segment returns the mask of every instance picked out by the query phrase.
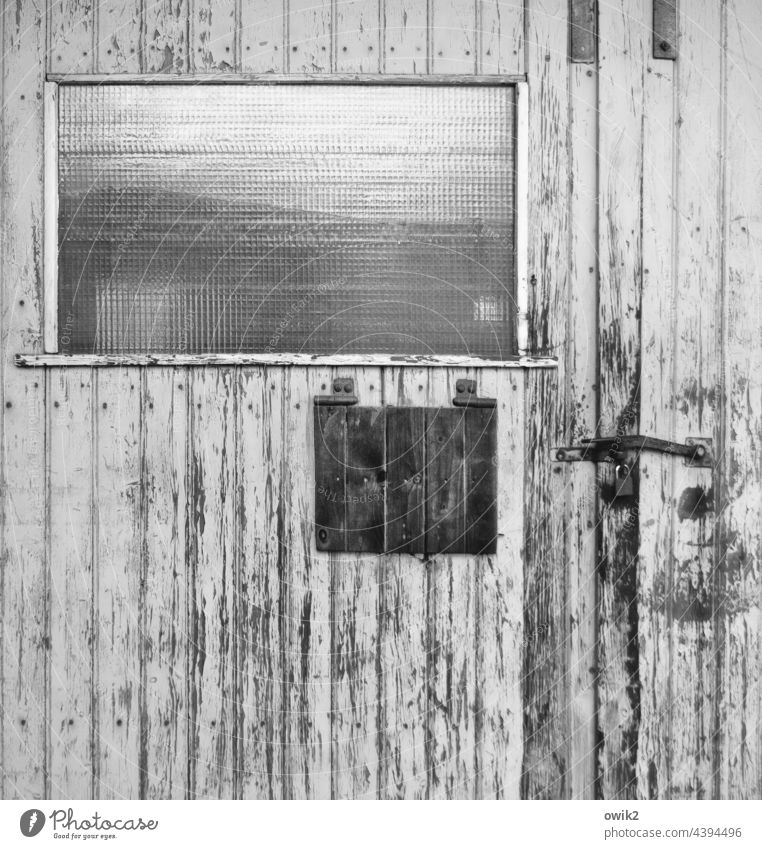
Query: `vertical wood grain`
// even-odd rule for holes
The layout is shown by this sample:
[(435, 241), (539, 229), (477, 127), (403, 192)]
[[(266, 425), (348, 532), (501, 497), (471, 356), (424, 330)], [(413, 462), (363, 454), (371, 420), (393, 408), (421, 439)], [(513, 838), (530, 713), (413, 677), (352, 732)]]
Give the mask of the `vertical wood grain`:
[(51, 611), (50, 616), (50, 795), (56, 798), (94, 799), (97, 785), (94, 756), (97, 731), (94, 702), (97, 685), (94, 651), (96, 637), (94, 600), (97, 589), (97, 572), (93, 557), (93, 521), (94, 517), (92, 383), (91, 370), (70, 368), (51, 373), (49, 377), (49, 424), (50, 503), (49, 510)]
[(142, 544), (143, 551), (142, 578), (145, 582), (143, 598), (141, 712), (141, 797), (161, 799), (184, 798), (187, 789), (189, 761), (188, 738), (188, 686), (186, 678), (186, 659), (191, 645), (188, 632), (187, 607), (189, 596), (186, 525), (188, 489), (188, 371), (169, 368), (144, 370), (141, 432)]
[[(347, 552), (331, 554), (331, 620), (332, 700), (331, 707), (332, 729), (332, 797), (337, 798), (377, 798), (379, 777), (378, 730), (378, 610), (379, 606), (378, 555)], [(342, 370), (341, 374), (352, 378), (362, 406), (379, 407), (382, 399), (382, 378), (380, 369), (357, 368)], [(349, 442), (362, 435), (355, 432), (357, 428), (348, 427)], [(348, 503), (346, 513), (359, 519), (361, 515)], [(347, 478), (351, 484), (352, 464), (347, 469)], [(349, 485), (346, 493), (351, 497)]]
[(497, 499), (498, 540), (496, 555), (478, 558), (476, 566), (476, 638), (475, 651), (476, 701), (475, 705), (476, 771), (475, 798), (516, 799), (520, 797), (523, 746), (522, 659), (526, 640), (523, 630), (523, 564), (524, 496), (521, 484), (524, 474), (524, 375), (510, 370), (483, 370), (480, 385), (481, 394), (497, 398), (497, 451), (495, 462), (498, 482)]
[[(563, 405), (564, 367), (561, 359), (558, 372), (527, 371), (525, 408), (527, 461), (525, 481), (526, 515), (525, 538), (524, 626), (526, 637), (523, 673), (524, 725), (524, 758), (522, 795), (527, 798), (565, 798), (568, 794), (566, 775), (568, 768), (568, 733), (566, 713), (566, 554), (564, 546), (564, 474), (551, 468), (549, 447), (559, 444), (565, 433), (565, 411)], [(528, 6), (526, 26), (526, 69), (534, 83), (529, 86), (529, 252), (528, 265), (529, 281), (528, 347), (532, 354), (562, 356), (568, 340), (566, 327), (569, 253), (569, 154), (567, 142), (569, 72), (567, 62), (568, 28), (567, 4), (556, 0), (537, 1)]]
[[(647, 47), (646, 0), (599, 7), (600, 54), (599, 89), (599, 234), (600, 278), (598, 292), (599, 400), (599, 434), (609, 436), (638, 433), (640, 394), (640, 323), (642, 261), (641, 212), (637, 202), (642, 180), (643, 75)], [(616, 462), (598, 463), (601, 494), (608, 503), (601, 508), (599, 538), (599, 671), (600, 789), (604, 799), (632, 798), (636, 792), (636, 765), (640, 702), (637, 585), (638, 522), (636, 495), (610, 500), (614, 490)]]
[(426, 3), (419, 0), (412, 4), (407, 0), (383, 0), (382, 14), (382, 23), (384, 44), (383, 63), (382, 71), (386, 73), (427, 73), (430, 68), (430, 59), (428, 53), (428, 8)]
[[(641, 336), (641, 432), (675, 439), (671, 385), (675, 352), (674, 324), (675, 312), (675, 217), (676, 131), (674, 66), (670, 63), (656, 64), (647, 57), (644, 84), (642, 216), (643, 264)], [(672, 554), (674, 468), (681, 460), (654, 452), (644, 452), (640, 458), (638, 516), (640, 534), (638, 568), (639, 677), (641, 682), (640, 725), (638, 734), (637, 795), (641, 798), (668, 798), (669, 791), (670, 707), (670, 631), (668, 593), (674, 566)]]
[(188, 41), (189, 19), (189, 0), (147, 0), (144, 7), (145, 22), (144, 27), (144, 44), (142, 52), (144, 70), (148, 73), (174, 73), (187, 72), (189, 68), (189, 46)]
[(335, 15), (333, 23), (334, 52), (335, 58), (334, 68), (335, 72), (378, 73), (381, 57), (380, 0), (348, 0), (348, 2), (337, 2), (335, 6)]
[(282, 437), (283, 432), (282, 399), (286, 369), (243, 369), (239, 380), (238, 427), (239, 450), (238, 507), (239, 517), (240, 583), (237, 600), (239, 609), (238, 686), (241, 738), (238, 753), (241, 797), (246, 798), (280, 798), (283, 794), (282, 780), (283, 756), (283, 659), (281, 642), (284, 624), (281, 603), (285, 577), (281, 570), (288, 499), (284, 498), (281, 475), (284, 459)]
[[(681, 441), (690, 436), (716, 436), (718, 393), (720, 388), (719, 359), (721, 260), (720, 191), (721, 139), (720, 48), (721, 8), (708, 0), (680, 10), (680, 58), (677, 72), (678, 138), (677, 207), (676, 348), (672, 387), (676, 435)], [(724, 616), (714, 546), (718, 545), (712, 469), (694, 469), (677, 462), (673, 497), (676, 510), (672, 590), (670, 797), (675, 798), (710, 798), (714, 796), (717, 704), (718, 645), (723, 636), (716, 631), (717, 616)]]
[(43, 186), (42, 179), (45, 12), (42, 4), (26, 3), (2, 9), (2, 169), (0, 173), (0, 368), (0, 582), (2, 629), (0, 652), (0, 765), (0, 795), (4, 798), (44, 798), (49, 792), (48, 780), (49, 588), (47, 533), (46, 376), (40, 369), (26, 374), (13, 367), (12, 356), (19, 350), (43, 351)]
[(762, 682), (760, 674), (762, 647), (762, 623), (760, 611), (760, 564), (762, 560), (762, 473), (758, 459), (762, 454), (762, 305), (759, 278), (762, 249), (762, 205), (758, 190), (761, 175), (762, 115), (759, 104), (762, 72), (752, 57), (757, 54), (762, 23), (762, 11), (758, 4), (744, 0), (728, 3), (726, 32), (725, 127), (727, 173), (724, 190), (726, 230), (724, 332), (724, 438), (721, 450), (725, 463), (722, 494), (723, 520), (721, 561), (726, 646), (720, 685), (719, 798), (759, 798), (762, 791)]
[[(597, 158), (598, 108), (596, 74), (588, 67), (573, 65), (570, 69), (570, 168), (571, 190), (569, 212), (571, 222), (568, 304), (568, 336), (563, 356), (566, 377), (565, 402), (568, 417), (565, 434), (570, 445), (595, 433), (597, 422), (597, 349), (596, 326), (598, 265), (597, 224), (598, 163)], [(568, 711), (569, 733), (568, 788), (572, 799), (593, 798), (595, 790), (596, 765), (595, 758), (596, 722), (595, 706), (596, 667), (596, 510), (598, 503), (596, 469), (592, 462), (566, 465), (568, 592)]]
[(477, 74), (519, 74), (524, 72), (524, 3), (517, 0), (502, 2), (498, 0), (477, 0), (476, 13)]
[(284, 4), (279, 2), (274, 3), (270, 0), (241, 0), (240, 21), (241, 71), (251, 73), (282, 72), (286, 60), (284, 46)]
[(238, 70), (238, 23), (236, 15), (237, 1), (233, 0), (190, 0), (190, 53), (191, 69), (200, 72), (210, 72), (214, 71), (231, 72)]
[(309, 73), (330, 72), (334, 66), (332, 22), (332, 0), (289, 0), (288, 7), (287, 34), (287, 71), (293, 73)]
[[(438, 554), (425, 559), (428, 603), (427, 610), (427, 798), (468, 798), (474, 795), (476, 787), (476, 681), (477, 557), (468, 555)], [(446, 369), (430, 369), (425, 394), (425, 407), (446, 407), (447, 419), (453, 411), (462, 420), (462, 411), (452, 407), (456, 378), (476, 378), (476, 374)], [(435, 450), (440, 457), (449, 454), (446, 436), (430, 417), (426, 440), (427, 468), (442, 462), (430, 453)], [(443, 492), (430, 492), (426, 492), (427, 508), (433, 503), (437, 514)], [(457, 487), (453, 508), (463, 497), (462, 485)], [(462, 476), (462, 463), (453, 470)]]
[[(379, 558), (379, 647), (379, 794), (381, 798), (424, 798), (426, 791), (426, 667), (427, 589), (426, 568), (421, 557), (408, 554), (384, 555)], [(428, 376), (427, 369), (409, 368), (398, 369), (388, 368), (383, 371), (383, 399), (385, 404), (401, 407), (410, 406), (423, 406)], [(415, 471), (423, 474), (423, 459), (421, 451), (421, 467)]]
[(478, 0), (435, 0), (430, 4), (431, 16), (429, 21), (432, 59), (431, 68), (432, 73), (473, 74), (477, 72), (477, 8)]
[(97, 25), (95, 57), (95, 70), (99, 73), (119, 72), (124, 73), (140, 73), (143, 69), (143, 59), (142, 54), (144, 39), (144, 5), (151, 5), (140, 0), (93, 0), (97, 5)]
[(97, 59), (96, 50), (96, 18), (97, 0), (62, 0), (48, 4), (48, 53), (49, 71), (56, 73), (89, 73), (94, 71)]
[(96, 421), (93, 461), (95, 503), (94, 552), (97, 592), (95, 599), (96, 690), (93, 695), (93, 708), (97, 715), (97, 733), (95, 748), (98, 764), (96, 798), (137, 798), (140, 791), (141, 714), (140, 709), (144, 598), (142, 574), (142, 551), (140, 426), (142, 397), (139, 369), (103, 370), (97, 373), (94, 396)]
[(288, 798), (329, 798), (331, 791), (331, 555), (316, 551), (314, 544), (314, 493), (312, 395), (327, 391), (320, 386), (328, 387), (333, 376), (328, 369), (293, 367), (287, 370), (282, 402), (283, 442), (282, 483), (278, 507), (280, 519), (278, 565), (281, 575), (283, 715), (284, 764), (283, 769), (284, 795)]
[(190, 462), (188, 486), (189, 531), (190, 535), (188, 580), (190, 589), (188, 635), (190, 642), (188, 664), (189, 687), (189, 793), (192, 798), (228, 798), (234, 795), (236, 727), (236, 649), (237, 627), (235, 597), (237, 586), (237, 563), (235, 519), (236, 496), (236, 409), (235, 377), (233, 369), (198, 368), (192, 374), (190, 380)]

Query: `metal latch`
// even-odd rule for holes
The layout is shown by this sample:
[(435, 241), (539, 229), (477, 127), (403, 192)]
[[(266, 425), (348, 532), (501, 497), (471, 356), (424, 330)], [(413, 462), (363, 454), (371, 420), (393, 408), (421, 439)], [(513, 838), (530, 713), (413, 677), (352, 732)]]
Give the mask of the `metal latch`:
[(355, 405), (359, 402), (354, 389), (354, 379), (346, 377), (340, 377), (334, 379), (332, 384), (333, 394), (329, 395), (319, 395), (314, 397), (314, 404), (317, 406), (350, 406)]
[(606, 460), (620, 462), (626, 460), (626, 453), (633, 453), (639, 456), (643, 451), (654, 451), (684, 457), (685, 465), (701, 467), (712, 467), (711, 449), (713, 441), (709, 438), (687, 438), (684, 444), (642, 435), (622, 435), (620, 436), (591, 438), (581, 440), (580, 446), (557, 447), (552, 449), (554, 460), (561, 462), (573, 462), (584, 461), (601, 462)]
[(686, 465), (698, 467), (711, 467), (712, 463), (711, 449), (713, 440), (706, 438), (688, 438), (684, 444), (642, 435), (620, 435), (620, 436), (583, 439), (579, 446), (556, 447), (552, 449), (553, 458), (560, 462), (576, 462), (583, 461), (615, 463), (614, 487), (609, 496), (615, 498), (635, 496), (635, 484), (633, 473), (641, 453), (646, 450), (669, 454), (683, 457)]

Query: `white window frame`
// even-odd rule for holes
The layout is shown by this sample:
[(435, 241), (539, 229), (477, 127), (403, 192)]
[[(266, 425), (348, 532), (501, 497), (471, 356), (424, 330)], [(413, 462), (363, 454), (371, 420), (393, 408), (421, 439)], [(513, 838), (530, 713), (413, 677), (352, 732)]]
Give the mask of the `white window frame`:
[[(404, 75), (224, 75), (61, 75), (49, 74), (45, 83), (44, 98), (44, 203), (43, 266), (44, 276), (43, 341), (45, 354), (54, 357), (18, 355), (19, 364), (44, 364), (46, 359), (59, 363), (64, 359), (72, 364), (106, 365), (120, 362), (137, 364), (224, 363), (302, 364), (306, 363), (396, 365), (466, 365), (476, 367), (544, 367), (557, 365), (555, 359), (530, 357), (528, 351), (528, 86), (524, 77), (503, 76)], [(515, 217), (514, 232), (516, 259), (515, 274), (515, 354), (504, 360), (490, 360), (476, 357), (444, 355), (403, 357), (392, 355), (317, 356), (306, 354), (243, 354), (153, 355), (148, 352), (138, 355), (60, 355), (58, 317), (58, 172), (59, 84), (105, 85), (110, 84), (158, 85), (163, 84), (238, 84), (301, 84), (305, 83), (335, 85), (339, 84), (455, 86), (495, 86), (514, 87), (516, 92), (515, 127)]]

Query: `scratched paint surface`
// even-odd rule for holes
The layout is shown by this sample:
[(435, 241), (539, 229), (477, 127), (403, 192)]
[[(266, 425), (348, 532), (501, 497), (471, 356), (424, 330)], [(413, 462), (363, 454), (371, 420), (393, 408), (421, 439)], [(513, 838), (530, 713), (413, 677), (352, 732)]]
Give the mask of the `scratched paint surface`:
[[(759, 698), (762, 395), (758, 272), (762, 127), (754, 36), (762, 25), (755, 0), (700, 1), (681, 13), (678, 63), (652, 60), (646, 0), (600, 5), (598, 66), (568, 65), (568, 3), (552, 0), (515, 3), (394, 0), (342, 3), (186, 0), (157, 3), (68, 1), (54, 4), (17, 3), (3, 10), (3, 158), (0, 433), (2, 627), (0, 793), (3, 798), (151, 797), (542, 797), (759, 798), (762, 788), (762, 711)], [(496, 557), (472, 559), (317, 555), (312, 540), (311, 400), (338, 373), (329, 366), (117, 367), (101, 375), (87, 368), (15, 369), (14, 353), (42, 353), (42, 88), (46, 62), (52, 72), (525, 73), (530, 77), (529, 253), (531, 350), (560, 358), (557, 373), (480, 371), (480, 392), (500, 400), (499, 522), (504, 530)], [(607, 472), (550, 465), (547, 448), (589, 435), (598, 424), (603, 434), (627, 428), (666, 438), (713, 437), (714, 470), (696, 470), (656, 455), (641, 459), (635, 497), (605, 505)], [(447, 405), (452, 381), (467, 369), (421, 366), (346, 369), (367, 404)]]

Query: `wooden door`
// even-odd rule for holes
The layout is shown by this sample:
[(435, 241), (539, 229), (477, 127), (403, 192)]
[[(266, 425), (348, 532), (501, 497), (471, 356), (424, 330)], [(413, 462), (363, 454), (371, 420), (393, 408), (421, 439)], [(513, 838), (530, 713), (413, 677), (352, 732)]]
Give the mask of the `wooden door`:
[[(240, 374), (240, 486), (247, 516), (242, 538), (239, 658), (243, 795), (256, 795), (265, 764), (276, 795), (291, 797), (518, 797), (521, 766), (522, 535), (523, 391), (522, 371), (510, 369), (388, 368), (289, 368)], [(336, 375), (353, 377), (361, 405), (451, 407), (456, 378), (476, 378), (480, 394), (498, 399), (498, 553), (494, 556), (449, 555), (432, 557), (319, 552), (315, 546), (314, 515), (313, 397), (328, 392)]]

